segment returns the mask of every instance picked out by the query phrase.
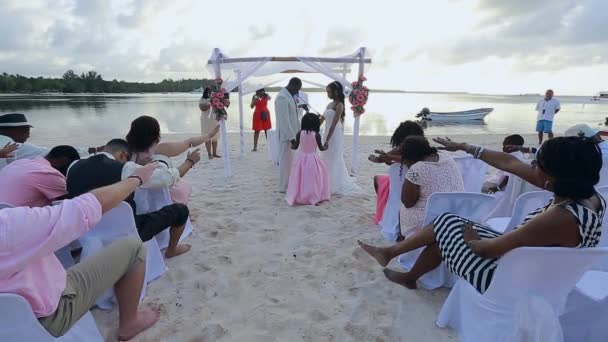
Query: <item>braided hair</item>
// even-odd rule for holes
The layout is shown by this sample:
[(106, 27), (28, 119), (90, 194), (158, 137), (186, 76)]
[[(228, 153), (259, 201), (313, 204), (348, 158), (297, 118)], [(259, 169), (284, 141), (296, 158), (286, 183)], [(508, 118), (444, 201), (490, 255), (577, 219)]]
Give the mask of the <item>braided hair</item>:
[(332, 90), (334, 92), (335, 96), (334, 100), (343, 104), (344, 109), (342, 113), (341, 114), (340, 119), (343, 123), (344, 122), (345, 116), (345, 109), (346, 111), (345, 102), (345, 97), (343, 85), (339, 82), (338, 81), (334, 81), (327, 86), (327, 88)]
[(391, 138), (390, 143), (392, 148), (399, 147), (407, 137), (412, 136), (424, 136), (424, 132), (421, 126), (417, 123), (413, 121), (403, 121), (397, 128), (394, 132)]
[(560, 137), (549, 140), (543, 144), (537, 155), (537, 163), (541, 170), (554, 179), (553, 184), (553, 191), (555, 195), (568, 198), (574, 200), (579, 200), (589, 198), (595, 194), (595, 190), (594, 186), (599, 182), (600, 176), (600, 172), (603, 163), (602, 154), (597, 144), (592, 139), (579, 137)]

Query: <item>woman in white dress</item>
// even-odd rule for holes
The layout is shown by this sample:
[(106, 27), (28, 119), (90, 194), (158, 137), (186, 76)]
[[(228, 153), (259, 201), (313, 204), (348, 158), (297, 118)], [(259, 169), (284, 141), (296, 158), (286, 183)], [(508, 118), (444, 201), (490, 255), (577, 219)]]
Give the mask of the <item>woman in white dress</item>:
[(324, 132), (325, 142), (328, 146), (327, 150), (320, 155), (328, 170), (330, 190), (331, 194), (344, 194), (349, 189), (351, 184), (344, 159), (344, 129), (345, 107), (345, 98), (343, 85), (335, 80), (326, 87), (327, 95), (332, 101), (327, 107), (322, 117), (322, 123), (325, 122)]
[[(201, 126), (201, 135), (206, 136), (216, 128), (217, 124), (215, 117), (211, 112), (210, 100), (209, 99), (211, 91), (211, 88), (206, 88), (203, 93), (203, 95), (199, 101), (199, 108), (201, 112), (201, 118), (200, 116)], [(217, 133), (211, 137), (211, 140), (206, 142), (205, 146), (208, 153), (208, 159), (221, 158), (217, 151), (219, 137), (219, 133)]]

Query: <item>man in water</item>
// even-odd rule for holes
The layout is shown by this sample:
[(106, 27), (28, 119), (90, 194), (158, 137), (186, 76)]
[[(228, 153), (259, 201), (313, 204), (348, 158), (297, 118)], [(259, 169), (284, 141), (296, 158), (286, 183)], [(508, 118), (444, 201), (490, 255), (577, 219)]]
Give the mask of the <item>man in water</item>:
[(560, 104), (558, 100), (554, 98), (554, 91), (550, 89), (546, 91), (545, 98), (541, 100), (537, 103), (536, 110), (538, 112), (537, 119), (537, 125), (536, 129), (538, 133), (539, 145), (541, 145), (543, 141), (544, 133), (548, 133), (548, 138), (551, 139), (554, 137), (552, 130), (552, 128), (554, 117), (561, 109)]

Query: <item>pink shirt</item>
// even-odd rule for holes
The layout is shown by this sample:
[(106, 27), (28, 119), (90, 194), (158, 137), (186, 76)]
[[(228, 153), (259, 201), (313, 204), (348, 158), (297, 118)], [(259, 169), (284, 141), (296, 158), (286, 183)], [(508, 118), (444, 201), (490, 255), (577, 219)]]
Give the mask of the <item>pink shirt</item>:
[(91, 194), (85, 194), (70, 200), (63, 201), (61, 205), (38, 208), (21, 207), (0, 209), (0, 293), (13, 293), (24, 297), (31, 304), (34, 314), (38, 317), (47, 317), (56, 311), (62, 293), (66, 285), (66, 271), (53, 253), (81, 236), (98, 223), (102, 216), (102, 208), (96, 197)]
[(36, 157), (32, 159), (19, 159), (9, 164), (0, 170), (0, 202), (6, 203), (16, 206), (42, 207), (50, 204), (53, 200), (66, 194), (66, 179), (58, 170), (54, 169), (46, 159), (42, 157)]

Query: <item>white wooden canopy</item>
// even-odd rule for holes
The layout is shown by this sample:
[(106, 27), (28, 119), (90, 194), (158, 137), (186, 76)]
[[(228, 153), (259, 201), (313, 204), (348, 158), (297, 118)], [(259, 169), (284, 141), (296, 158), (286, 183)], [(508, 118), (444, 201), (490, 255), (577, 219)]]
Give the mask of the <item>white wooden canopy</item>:
[[(312, 73), (322, 74), (333, 80), (341, 82), (347, 96), (352, 89), (352, 81), (346, 79), (356, 65), (357, 79), (364, 74), (366, 64), (371, 64), (371, 59), (366, 56), (366, 47), (361, 47), (355, 53), (345, 56), (332, 58), (322, 57), (244, 57), (232, 58), (223, 53), (219, 48), (215, 48), (207, 64), (212, 74), (217, 78), (223, 79), (223, 87), (229, 92), (238, 88), (239, 104), (240, 152), (242, 156), (245, 154), (244, 141), (243, 102), (243, 95), (256, 91), (256, 90), (275, 83), (280, 80), (268, 76), (284, 74), (303, 73), (303, 74)], [(355, 175), (359, 140), (360, 116), (355, 117), (353, 130), (352, 159), (350, 170), (351, 175)], [(226, 179), (231, 177), (231, 167), (227, 142), (225, 120), (220, 120), (221, 127), (220, 131), (224, 154), (224, 171)]]

